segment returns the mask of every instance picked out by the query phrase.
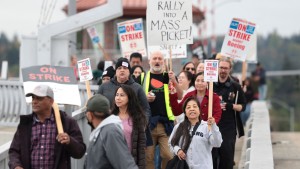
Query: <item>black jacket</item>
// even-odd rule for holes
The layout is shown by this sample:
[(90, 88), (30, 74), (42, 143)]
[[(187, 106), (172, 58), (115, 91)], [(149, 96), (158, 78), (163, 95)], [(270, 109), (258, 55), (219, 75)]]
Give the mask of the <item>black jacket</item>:
[[(79, 159), (85, 154), (86, 149), (86, 145), (84, 144), (82, 134), (78, 126), (76, 121), (70, 117), (64, 112), (60, 111), (61, 118), (63, 126), (64, 132), (70, 136), (70, 142), (68, 145), (64, 145), (60, 144), (56, 139), (55, 144), (55, 158), (54, 169), (71, 169), (70, 157), (74, 158)], [(33, 114), (29, 115), (24, 115), (20, 116), (20, 122), (18, 126), (9, 150), (9, 168), (13, 169), (17, 166), (21, 166), (25, 169), (31, 169), (31, 149), (30, 151), (31, 145), (31, 138), (33, 119)], [(51, 113), (54, 113), (53, 108)]]

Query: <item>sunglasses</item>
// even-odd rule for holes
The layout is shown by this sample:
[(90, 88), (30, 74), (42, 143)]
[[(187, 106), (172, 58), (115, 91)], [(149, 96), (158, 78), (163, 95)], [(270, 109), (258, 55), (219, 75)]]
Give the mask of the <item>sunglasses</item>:
[(185, 68), (186, 71), (192, 70), (193, 71), (196, 69), (194, 68)]

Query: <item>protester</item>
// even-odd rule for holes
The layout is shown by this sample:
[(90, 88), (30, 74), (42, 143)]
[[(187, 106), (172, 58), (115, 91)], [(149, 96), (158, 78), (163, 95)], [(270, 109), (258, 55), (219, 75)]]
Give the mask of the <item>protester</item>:
[[(201, 114), (200, 115), (201, 117), (205, 122), (208, 118), (208, 112), (209, 92), (207, 88), (208, 87), (208, 83), (204, 81), (204, 74), (202, 73), (198, 73), (195, 77), (195, 82), (194, 84), (195, 90), (188, 92), (184, 97), (179, 103), (177, 102), (178, 98), (178, 97), (177, 93), (171, 93), (170, 96), (170, 101), (173, 113), (173, 114), (177, 116), (183, 113), (182, 110), (183, 103), (184, 103), (186, 99), (192, 96), (193, 96), (197, 98), (199, 103), (200, 103), (200, 110)], [(220, 101), (219, 96), (215, 93), (213, 93), (213, 99), (212, 103), (213, 103), (212, 111), (212, 115), (215, 119), (216, 123), (217, 123), (217, 125), (221, 118), (222, 112), (220, 105)]]
[(130, 62), (130, 66), (132, 67), (137, 65), (142, 66), (142, 55), (140, 53), (136, 52), (132, 53), (130, 56), (130, 60), (129, 58)]
[(204, 72), (204, 63), (202, 62), (200, 62), (197, 67), (196, 70), (196, 74), (202, 72)]
[(74, 74), (76, 78), (76, 80), (79, 80), (78, 67), (77, 60), (77, 56), (76, 55), (72, 55), (70, 59), (71, 59), (71, 64), (70, 64), (74, 71)]
[(147, 99), (151, 108), (152, 115), (150, 119), (150, 126), (153, 143), (153, 146), (148, 146), (146, 150), (146, 169), (154, 169), (154, 159), (155, 147), (158, 143), (160, 150), (160, 155), (162, 159), (162, 167), (160, 168), (165, 168), (167, 163), (172, 157), (172, 155), (169, 150), (168, 145), (168, 138), (172, 131), (173, 127), (174, 120), (175, 118), (172, 112), (169, 102), (169, 97), (168, 99), (169, 94), (168, 85), (169, 81), (168, 74), (163, 72), (164, 66), (164, 60), (163, 55), (160, 51), (156, 51), (151, 54), (149, 62), (150, 66), (150, 71), (146, 75), (144, 82), (144, 88), (147, 95)]
[(114, 70), (113, 66), (109, 66), (103, 73), (101, 78), (98, 83), (98, 85), (101, 85), (103, 83), (109, 82), (111, 78), (112, 79), (113, 78), (115, 74), (115, 70)]
[(193, 62), (188, 62), (183, 66), (182, 71), (188, 71), (192, 73), (194, 75), (196, 72), (196, 68)]
[(144, 169), (146, 164), (145, 159), (146, 138), (145, 135), (146, 121), (146, 117), (140, 105), (135, 103), (139, 102), (134, 90), (130, 86), (126, 85), (122, 85), (116, 90), (115, 97), (115, 103), (112, 110), (112, 114), (119, 116), (122, 122), (123, 130), (128, 147), (129, 150), (134, 158), (135, 161), (139, 168), (140, 169)]
[(20, 116), (20, 122), (18, 126), (9, 150), (9, 168), (14, 169), (33, 169), (38, 168), (71, 169), (71, 157), (73, 158), (80, 159), (84, 154), (86, 150), (86, 146), (83, 142), (82, 134), (75, 120), (68, 116), (65, 112), (61, 111), (59, 112), (61, 117), (63, 129), (64, 133), (58, 133), (56, 123), (54, 111), (52, 105), (54, 102), (54, 94), (52, 89), (46, 85), (39, 85), (34, 88), (33, 93), (27, 93), (25, 97), (32, 97), (32, 114)]
[[(183, 95), (177, 100), (179, 104), (181, 102), (181, 98), (182, 98), (188, 93), (195, 90), (194, 83), (194, 78), (192, 74), (188, 71), (183, 71), (179, 73), (178, 78), (178, 84), (174, 84), (178, 86), (178, 88), (175, 88), (174, 92), (177, 92), (179, 87), (180, 89), (181, 90), (182, 90)], [(179, 116), (176, 116), (176, 123), (178, 123), (184, 120), (184, 114), (180, 114)], [(171, 79), (174, 78), (174, 79), (176, 78), (171, 76), (170, 80)], [(171, 90), (172, 93), (172, 88), (170, 88)], [(170, 71), (169, 74), (170, 76)], [(173, 113), (174, 115), (174, 112)]]
[(97, 69), (96, 69), (92, 71), (93, 76), (93, 80), (92, 78), (94, 84), (98, 84), (99, 81), (102, 76), (102, 75), (104, 71), (104, 66), (105, 62), (103, 61), (99, 61), (99, 63), (97, 65)]
[(196, 68), (198, 65), (201, 61), (201, 60), (197, 54), (193, 54), (192, 57), (192, 62), (195, 66)]
[(214, 169), (232, 169), (234, 164), (234, 157), (236, 137), (238, 130), (238, 137), (244, 136), (244, 129), (241, 120), (240, 116), (240, 112), (244, 111), (246, 102), (244, 93), (241, 87), (238, 83), (231, 79), (230, 74), (232, 67), (232, 62), (230, 58), (222, 57), (219, 61), (219, 73), (218, 82), (214, 82), (214, 91), (220, 96), (221, 100), (221, 104), (222, 114), (221, 119), (218, 124), (223, 138), (223, 142), (220, 148), (214, 148), (212, 152), (213, 155)]
[(258, 86), (259, 94), (259, 100), (265, 100), (266, 98), (267, 91), (266, 78), (266, 72), (262, 65), (258, 62), (256, 65), (256, 70), (255, 68), (254, 74), (258, 77), (257, 79), (259, 83), (259, 88)]
[(119, 117), (114, 115), (110, 115), (109, 111), (110, 109), (110, 104), (108, 100), (103, 95), (97, 94), (89, 99), (87, 103), (86, 117), (89, 123), (95, 128), (92, 132), (89, 139), (89, 149), (88, 147), (85, 163), (85, 168), (88, 169), (138, 169), (133, 158), (130, 154), (122, 129), (122, 123)]
[(131, 68), (131, 72), (130, 72), (132, 76), (135, 81), (136, 82), (142, 85), (143, 84), (144, 76), (144, 71), (142, 66), (136, 65)]
[(241, 113), (241, 119), (244, 126), (245, 126), (248, 119), (250, 115), (251, 110), (251, 106), (252, 102), (254, 99), (254, 93), (251, 82), (250, 78), (246, 78), (244, 82), (243, 83), (243, 90), (245, 94), (246, 102), (246, 107), (244, 111), (242, 112)]
[(149, 119), (151, 112), (147, 99), (142, 87), (137, 83), (136, 83), (130, 75), (130, 71), (131, 67), (130, 67), (128, 59), (124, 58), (119, 58), (116, 64), (116, 74), (113, 79), (110, 80), (110, 81), (99, 86), (98, 93), (103, 95), (109, 99), (112, 108), (114, 102), (115, 94), (116, 89), (122, 84), (126, 84), (130, 86), (134, 90), (136, 94), (139, 99), (139, 103), (142, 107), (146, 115), (147, 119)]
[[(197, 123), (200, 123), (201, 118), (200, 115), (200, 107), (199, 103), (197, 99), (193, 97), (189, 97), (185, 102), (182, 109), (185, 115), (184, 121), (176, 125), (169, 139), (169, 145), (170, 149), (173, 154), (178, 156), (180, 160), (186, 160), (189, 168), (206, 169), (212, 169), (213, 167), (211, 152), (213, 147), (220, 147), (222, 142), (222, 137), (218, 127), (215, 122), (214, 117), (208, 117), (207, 121), (202, 120), (200, 125), (196, 129), (195, 136), (190, 136), (195, 126), (197, 127)], [(211, 129), (207, 129), (210, 124)]]

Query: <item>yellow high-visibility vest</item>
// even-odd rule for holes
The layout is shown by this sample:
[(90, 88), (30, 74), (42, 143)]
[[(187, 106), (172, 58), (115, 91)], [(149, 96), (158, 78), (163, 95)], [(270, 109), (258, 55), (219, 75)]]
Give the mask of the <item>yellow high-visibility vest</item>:
[[(169, 84), (164, 84), (164, 93), (165, 103), (168, 119), (174, 121), (175, 119), (174, 115), (173, 114), (172, 110), (170, 106), (169, 90), (168, 85)], [(146, 77), (145, 76), (145, 81), (143, 85), (145, 92), (146, 96), (147, 95), (149, 91), (150, 79), (150, 71), (148, 71)]]

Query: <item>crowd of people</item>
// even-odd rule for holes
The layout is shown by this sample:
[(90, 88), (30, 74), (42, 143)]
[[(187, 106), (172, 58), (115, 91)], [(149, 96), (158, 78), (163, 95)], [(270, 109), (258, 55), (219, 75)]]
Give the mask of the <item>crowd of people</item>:
[[(175, 155), (181, 160), (185, 160), (190, 168), (203, 169), (232, 169), (235, 164), (234, 157), (236, 138), (244, 136), (244, 127), (250, 114), (251, 102), (256, 99), (266, 99), (266, 86), (265, 71), (258, 62), (255, 72), (240, 85), (236, 78), (232, 76), (233, 63), (232, 59), (218, 55), (219, 67), (218, 82), (213, 82), (213, 96), (209, 98), (209, 85), (204, 80), (204, 63), (193, 54), (192, 60), (184, 65), (176, 77), (174, 70), (168, 70), (163, 54), (159, 51), (151, 52), (149, 59), (150, 70), (146, 71), (142, 65), (142, 55), (138, 53), (132, 53), (129, 59), (125, 58), (119, 58), (114, 66), (109, 67), (103, 70), (103, 61), (98, 64), (98, 71), (94, 71), (99, 88), (97, 93), (87, 101), (85, 115), (92, 131), (89, 140), (89, 147), (86, 148), (81, 132), (75, 120), (70, 117), (64, 112), (60, 111), (64, 132), (58, 133), (56, 124), (55, 114), (52, 106), (54, 102), (54, 94), (52, 89), (45, 85), (39, 85), (30, 93), (26, 94), (26, 97), (32, 97), (32, 115), (22, 115), (16, 132), (9, 150), (9, 168), (14, 169), (30, 169), (43, 168), (66, 169), (71, 168), (70, 158), (85, 158), (85, 169), (165, 169)], [(212, 116), (209, 116), (209, 99), (213, 99)]]

